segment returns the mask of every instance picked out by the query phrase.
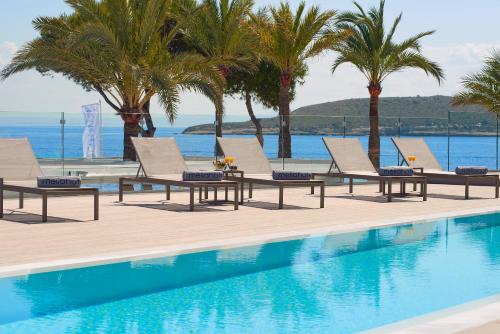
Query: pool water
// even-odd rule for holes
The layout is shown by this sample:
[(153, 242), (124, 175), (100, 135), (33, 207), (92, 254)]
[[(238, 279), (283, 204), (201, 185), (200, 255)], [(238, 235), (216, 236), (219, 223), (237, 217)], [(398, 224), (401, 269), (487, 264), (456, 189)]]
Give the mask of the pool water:
[(332, 235), (253, 246), (67, 270), (0, 279), (0, 333), (260, 333), (353, 333), (500, 293), (500, 213), (464, 217), (391, 227), (338, 235)]

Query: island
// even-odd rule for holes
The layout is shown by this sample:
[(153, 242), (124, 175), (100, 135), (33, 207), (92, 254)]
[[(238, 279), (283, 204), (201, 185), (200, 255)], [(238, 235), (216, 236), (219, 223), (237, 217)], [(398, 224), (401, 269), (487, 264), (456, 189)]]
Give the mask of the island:
[[(449, 96), (436, 95), (424, 97), (420, 96), (410, 97), (384, 97), (380, 99), (379, 118), (381, 135), (444, 135), (448, 134), (462, 136), (485, 136), (496, 135), (498, 119), (496, 115), (479, 106), (451, 107)], [(359, 98), (329, 102), (302, 107), (295, 110), (291, 113), (291, 131), (293, 135), (357, 135), (366, 135), (369, 131), (368, 110), (370, 101), (366, 98)], [(224, 134), (255, 134), (255, 129), (251, 121), (231, 122), (224, 123)], [(279, 119), (277, 116), (269, 118), (260, 118), (264, 134), (278, 134)], [(214, 134), (214, 124), (201, 124), (186, 128), (182, 133), (186, 134)]]

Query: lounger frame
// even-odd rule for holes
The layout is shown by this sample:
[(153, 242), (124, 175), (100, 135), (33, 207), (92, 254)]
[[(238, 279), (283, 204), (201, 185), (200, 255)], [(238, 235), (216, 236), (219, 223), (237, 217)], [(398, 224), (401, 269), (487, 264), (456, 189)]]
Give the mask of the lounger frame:
[[(405, 138), (405, 140), (412, 140), (421, 145), (425, 145), (421, 154), (425, 154), (429, 155), (427, 159), (433, 163), (434, 170), (439, 167), (439, 172), (434, 172), (428, 169), (426, 171), (427, 166), (419, 166), (418, 168), (414, 168), (416, 175), (427, 177), (429, 183), (442, 184), (457, 184), (452, 182), (443, 182), (443, 180), (458, 181), (460, 185), (464, 185), (465, 189), (464, 199), (469, 199), (470, 187), (473, 183), (475, 185), (479, 183), (473, 181), (486, 181), (486, 186), (492, 186), (488, 182), (490, 179), (494, 188), (495, 198), (499, 198), (500, 179), (499, 175), (495, 174), (465, 175), (456, 174), (451, 172), (443, 171), (434, 155), (423, 139), (419, 138)], [(398, 142), (401, 138), (393, 138), (391, 139), (397, 150), (400, 158), (400, 165), (409, 165), (404, 154), (403, 149)]]
[(4, 191), (10, 191), (19, 193), (19, 207), (23, 209), (24, 203), (24, 194), (33, 194), (42, 196), (42, 222), (47, 222), (47, 207), (48, 197), (53, 196), (67, 196), (90, 195), (94, 195), (94, 220), (98, 220), (99, 214), (99, 190), (96, 188), (41, 188), (36, 186), (37, 177), (43, 176), (42, 170), (27, 138), (0, 138), (0, 176), (1, 180), (0, 189), (0, 218), (3, 218), (4, 196)]
[[(136, 151), (139, 162), (139, 167), (135, 177), (119, 177), (119, 201), (123, 202), (124, 184), (132, 184), (165, 185), (166, 199), (170, 201), (171, 189), (172, 186), (188, 189), (190, 194), (190, 201), (189, 210), (194, 212), (195, 196), (195, 190), (199, 189), (199, 201), (202, 202), (202, 193), (204, 189), (214, 188), (214, 200), (217, 200), (217, 188), (225, 188), (226, 192), (226, 201), (228, 201), (228, 188), (232, 188), (234, 191), (233, 205), (235, 210), (238, 210), (239, 200), (239, 186), (237, 182), (224, 180), (216, 181), (185, 181), (167, 177), (170, 175), (180, 175), (188, 169), (184, 159), (176, 143), (175, 138), (132, 138), (132, 143)], [(140, 176), (141, 170), (144, 176)]]
[[(171, 187), (174, 186), (189, 189), (190, 197), (189, 211), (194, 211), (195, 203), (195, 190), (198, 189), (199, 197), (199, 201), (201, 204), (203, 197), (203, 189), (213, 188), (216, 195), (217, 193), (217, 188), (233, 188), (234, 192), (233, 205), (234, 203), (234, 210), (238, 210), (239, 206), (239, 187), (238, 182), (224, 180), (220, 181), (184, 181), (150, 177), (119, 177), (119, 201), (123, 202), (124, 185), (125, 183), (129, 184), (133, 183), (140, 184), (150, 184), (165, 185), (166, 200), (170, 200), (171, 194)], [(217, 200), (216, 196), (213, 200)]]
[(320, 208), (324, 208), (325, 186), (324, 181), (318, 180), (278, 180), (255, 178), (251, 177), (227, 176), (228, 180), (239, 182), (241, 190), (241, 198), (242, 204), (244, 199), (244, 192), (245, 184), (248, 184), (249, 188), (249, 198), (253, 198), (253, 184), (275, 187), (278, 188), (278, 208), (283, 210), (284, 204), (284, 188), (299, 187), (311, 187), (311, 189), (318, 187), (320, 188)]
[(456, 180), (460, 180), (460, 185), (464, 185), (465, 189), (464, 199), (469, 199), (470, 187), (474, 180), (493, 180), (494, 186), (495, 198), (499, 198), (500, 192), (499, 190), (500, 186), (500, 180), (499, 175), (494, 174), (474, 175), (463, 175), (448, 173), (438, 173), (426, 172), (425, 169), (421, 168), (421, 172), (417, 171), (415, 175), (424, 176), (431, 182), (429, 183), (446, 184), (454, 184), (452, 183), (438, 182), (435, 180), (443, 179)]
[[(379, 181), (379, 192), (387, 196), (387, 201), (392, 203), (392, 198), (396, 195), (403, 197), (407, 196), (406, 187), (406, 183), (420, 184), (420, 191), (419, 196), (422, 197), (423, 201), (427, 201), (427, 178), (424, 176), (383, 176), (349, 173), (333, 173), (331, 172), (327, 173), (313, 173), (313, 178), (320, 176), (321, 177), (328, 177), (344, 179), (349, 179), (349, 193), (353, 193), (354, 184), (354, 180), (358, 179), (370, 181)], [(393, 183), (400, 183), (400, 193), (394, 193), (393, 191)], [(313, 194), (315, 189), (310, 189)], [(385, 190), (387, 184), (387, 191)]]
[(33, 194), (42, 196), (42, 222), (48, 222), (48, 196), (67, 196), (90, 195), (94, 195), (94, 220), (99, 220), (99, 190), (95, 188), (38, 188), (5, 183), (3, 179), (0, 178), (0, 218), (3, 218), (3, 209), (4, 191), (18, 192), (19, 196), (19, 208), (24, 208), (24, 194)]
[[(423, 201), (427, 201), (427, 178), (424, 176), (415, 175), (409, 176), (382, 176), (376, 174), (376, 170), (368, 159), (358, 139), (353, 138), (345, 139), (337, 139), (340, 141), (347, 142), (352, 145), (356, 145), (353, 149), (352, 154), (363, 154), (361, 162), (363, 167), (369, 168), (365, 173), (342, 171), (341, 168), (335, 158), (335, 153), (329, 145), (326, 138), (322, 138), (323, 141), (332, 159), (329, 169), (327, 173), (313, 173), (313, 178), (318, 177), (349, 179), (349, 193), (353, 193), (354, 181), (356, 179), (379, 182), (379, 192), (387, 196), (387, 201), (391, 202), (394, 195), (392, 187), (393, 183), (396, 182), (400, 184), (400, 193), (397, 194), (402, 197), (407, 196), (406, 189), (406, 183), (420, 184), (420, 191), (419, 196), (422, 197)], [(340, 172), (331, 172), (335, 168)], [(387, 192), (385, 191), (387, 185)]]
[[(324, 208), (324, 181), (318, 180), (275, 180), (270, 177), (273, 170), (257, 138), (225, 138), (217, 137), (217, 143), (226, 156), (231, 156), (235, 158), (240, 170), (244, 171), (244, 175), (240, 176), (226, 174), (226, 179), (240, 183), (241, 197), (242, 204), (244, 199), (244, 192), (245, 184), (248, 184), (249, 190), (249, 198), (253, 198), (253, 185), (255, 184), (278, 188), (278, 208), (283, 210), (284, 204), (284, 188), (299, 187), (320, 187), (320, 208)], [(261, 175), (267, 177), (260, 177)]]

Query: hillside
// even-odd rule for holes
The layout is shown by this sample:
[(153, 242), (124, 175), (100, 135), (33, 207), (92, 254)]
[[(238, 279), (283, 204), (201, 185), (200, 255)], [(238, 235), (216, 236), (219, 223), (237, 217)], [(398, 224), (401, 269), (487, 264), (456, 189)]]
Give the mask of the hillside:
[[(448, 115), (450, 111), (450, 132), (457, 135), (486, 135), (495, 132), (497, 124), (495, 115), (478, 106), (469, 106), (461, 108), (450, 107), (450, 96), (439, 96), (419, 97), (389, 97), (381, 98), (379, 108), (381, 134), (390, 135), (399, 133), (403, 135), (439, 135), (448, 133)], [(342, 100), (301, 107), (292, 112), (291, 124), (292, 134), (344, 134), (344, 115), (346, 122), (345, 130), (347, 134), (355, 135), (368, 133), (368, 114), (369, 102), (368, 98)], [(254, 128), (252, 122), (230, 122), (224, 123), (224, 134), (247, 134), (254, 133)], [(184, 133), (189, 134), (210, 134), (214, 132), (213, 124), (204, 124), (185, 128)], [(278, 117), (261, 119), (264, 133), (269, 134), (276, 134), (278, 130)], [(402, 122), (398, 128), (398, 118)]]

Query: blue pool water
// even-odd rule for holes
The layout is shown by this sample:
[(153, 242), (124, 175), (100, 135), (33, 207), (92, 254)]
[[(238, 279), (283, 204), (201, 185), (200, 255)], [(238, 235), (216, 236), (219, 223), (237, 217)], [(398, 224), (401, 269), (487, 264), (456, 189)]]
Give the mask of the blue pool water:
[(260, 333), (353, 333), (500, 293), (500, 213), (479, 216), (445, 219), (433, 222), (392, 227), (339, 235), (317, 237), (255, 246), (67, 270), (0, 279), (0, 333)]

